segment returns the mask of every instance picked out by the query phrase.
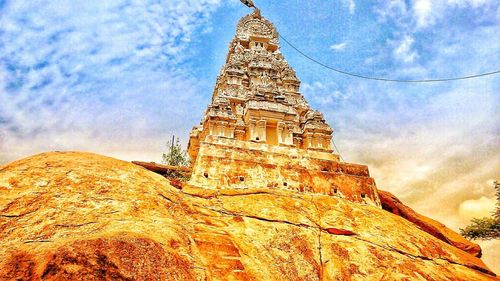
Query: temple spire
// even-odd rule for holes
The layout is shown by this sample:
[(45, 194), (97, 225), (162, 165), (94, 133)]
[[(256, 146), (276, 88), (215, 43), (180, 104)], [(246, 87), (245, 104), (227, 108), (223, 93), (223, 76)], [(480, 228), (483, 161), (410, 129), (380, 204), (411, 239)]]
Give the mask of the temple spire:
[[(195, 127), (191, 134), (188, 150), (192, 159), (197, 158), (199, 143), (204, 141), (208, 136), (227, 138), (247, 142), (259, 143), (276, 146), (294, 147), (301, 149), (331, 152), (330, 144), (333, 131), (320, 112), (313, 110), (300, 92), (300, 81), (292, 67), (288, 64), (280, 50), (279, 41), (279, 35), (274, 25), (268, 20), (261, 16), (259, 10), (255, 9), (253, 13), (243, 17), (237, 25), (235, 37), (230, 44), (226, 60), (216, 81), (212, 99), (199, 126)], [(251, 1), (245, 4), (253, 5)]]

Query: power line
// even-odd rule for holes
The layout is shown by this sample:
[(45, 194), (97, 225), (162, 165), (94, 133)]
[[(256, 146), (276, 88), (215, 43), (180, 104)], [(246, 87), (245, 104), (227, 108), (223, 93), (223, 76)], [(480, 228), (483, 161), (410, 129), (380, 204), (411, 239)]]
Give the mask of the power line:
[(281, 35), (279, 35), (281, 39), (285, 42), (292, 48), (300, 54), (306, 58), (319, 65), (330, 70), (346, 75), (350, 76), (364, 79), (380, 81), (389, 82), (412, 83), (420, 83), (441, 82), (461, 80), (471, 79), (490, 75), (499, 74), (500, 70), (484, 73), (466, 76), (449, 78), (435, 79), (410, 80), (398, 79), (393, 79), (377, 77), (372, 77), (353, 73), (349, 72), (339, 69), (331, 67), (317, 60), (306, 54), (296, 47), (294, 45)]
[(345, 161), (336, 145), (333, 139), (334, 138), (331, 138), (331, 142), (332, 142), (334, 147), (338, 154), (342, 162), (346, 162)]

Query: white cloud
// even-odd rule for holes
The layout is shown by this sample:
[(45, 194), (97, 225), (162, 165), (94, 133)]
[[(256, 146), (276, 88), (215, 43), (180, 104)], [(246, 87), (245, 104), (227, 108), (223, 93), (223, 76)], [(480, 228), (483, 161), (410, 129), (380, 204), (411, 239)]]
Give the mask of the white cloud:
[(430, 0), (415, 0), (413, 4), (413, 10), (417, 21), (417, 25), (420, 27), (425, 27), (431, 24), (434, 19), (432, 12), (433, 12), (433, 2)]
[(498, 1), (494, 0), (421, 0), (414, 0), (412, 7), (415, 19), (417, 24), (417, 28), (426, 28), (435, 25), (438, 21), (446, 19), (447, 16), (452, 13), (457, 13), (456, 8), (472, 10), (473, 9), (477, 9), (481, 12), (478, 13), (478, 18), (483, 17), (489, 17), (492, 13), (494, 18), (495, 10), (500, 6)]
[(407, 6), (404, 0), (391, 0), (387, 1), (381, 1), (374, 9), (378, 17), (378, 20), (384, 22), (391, 19), (396, 19), (402, 16), (407, 14)]
[(474, 8), (481, 7), (479, 6), (489, 5), (497, 3), (497, 1), (495, 0), (447, 0), (448, 4), (450, 5), (463, 7), (470, 6)]
[(414, 62), (417, 57), (418, 59), (418, 53), (413, 49), (413, 45), (415, 41), (415, 40), (412, 36), (406, 35), (400, 40), (401, 41), (395, 43), (395, 48), (393, 51), (394, 58), (405, 63), (410, 63)]
[(491, 217), (492, 214), (496, 207), (496, 198), (494, 197), (490, 198), (483, 196), (478, 199), (471, 199), (463, 201), (459, 206), (459, 213), (461, 217), (465, 220), (471, 220), (472, 218), (476, 218)]
[(349, 10), (349, 12), (351, 15), (355, 13), (356, 5), (355, 1), (353, 0), (342, 0), (342, 4)]
[(338, 51), (344, 51), (347, 46), (347, 42), (345, 41), (343, 42), (331, 45), (330, 48), (331, 50)]
[(349, 97), (349, 93), (345, 93), (340, 91), (338, 85), (332, 82), (327, 83), (329, 84), (324, 84), (320, 82), (315, 82), (310, 84), (306, 83), (302, 84), (301, 88), (307, 100), (308, 100), (319, 106), (332, 106), (341, 99), (346, 99)]
[(474, 17), (473, 21), (485, 21), (485, 22), (498, 20), (500, 16), (498, 12), (500, 9), (500, 3), (496, 0), (412, 0), (407, 3), (403, 0), (389, 0), (387, 1), (380, 1), (374, 9), (380, 21), (384, 22), (391, 21), (405, 29), (406, 32), (412, 32), (430, 28), (436, 25), (445, 23), (451, 19), (461, 19), (456, 15), (464, 12), (469, 13), (474, 13)]
[(187, 133), (192, 125), (197, 123), (200, 116), (189, 114), (195, 105), (202, 114), (202, 82), (191, 78), (188, 71), (181, 64), (193, 54), (189, 44), (207, 25), (208, 17), (220, 4), (218, 0), (162, 1), (60, 1), (9, 1), (2, 9), (0, 20), (0, 145), (0, 159), (10, 160), (45, 150), (91, 150), (128, 159), (142, 151), (142, 155), (159, 155), (167, 135), (180, 131)]

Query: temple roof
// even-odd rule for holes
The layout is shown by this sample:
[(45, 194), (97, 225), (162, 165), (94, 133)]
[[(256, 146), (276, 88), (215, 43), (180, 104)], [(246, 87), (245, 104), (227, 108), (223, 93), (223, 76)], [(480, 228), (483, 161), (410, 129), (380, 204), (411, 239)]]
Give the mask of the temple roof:
[(262, 17), (259, 10), (255, 9), (253, 13), (246, 16), (242, 18), (239, 22), (237, 26), (236, 37), (243, 41), (249, 41), (251, 37), (263, 39), (267, 39), (271, 44), (278, 45), (278, 38), (279, 36), (277, 31), (273, 24), (268, 20)]

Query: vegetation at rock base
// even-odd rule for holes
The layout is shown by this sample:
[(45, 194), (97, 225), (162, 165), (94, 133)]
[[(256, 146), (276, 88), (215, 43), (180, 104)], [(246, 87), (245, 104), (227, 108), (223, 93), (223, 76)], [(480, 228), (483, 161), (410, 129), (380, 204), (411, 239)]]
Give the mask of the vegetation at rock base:
[[(168, 149), (168, 152), (162, 155), (162, 163), (166, 165), (175, 166), (188, 166), (190, 163), (190, 161), (186, 151), (181, 146), (179, 138), (173, 137), (171, 141), (167, 141), (166, 145)], [(188, 181), (190, 177), (187, 177), (181, 173), (173, 170), (163, 176), (171, 179), (175, 178), (179, 179), (183, 181)]]
[(169, 150), (168, 152), (163, 154), (162, 157), (162, 163), (167, 165), (176, 166), (185, 166), (189, 165), (190, 162), (186, 152), (181, 146), (179, 138), (174, 138), (170, 141), (167, 141), (167, 146)]
[(468, 238), (473, 239), (479, 239), (483, 240), (498, 239), (500, 238), (500, 182), (496, 181), (494, 183), (495, 187), (497, 200), (496, 209), (492, 216), (479, 219), (476, 218), (472, 220), (470, 225), (469, 225), (464, 229), (460, 229), (461, 235)]

